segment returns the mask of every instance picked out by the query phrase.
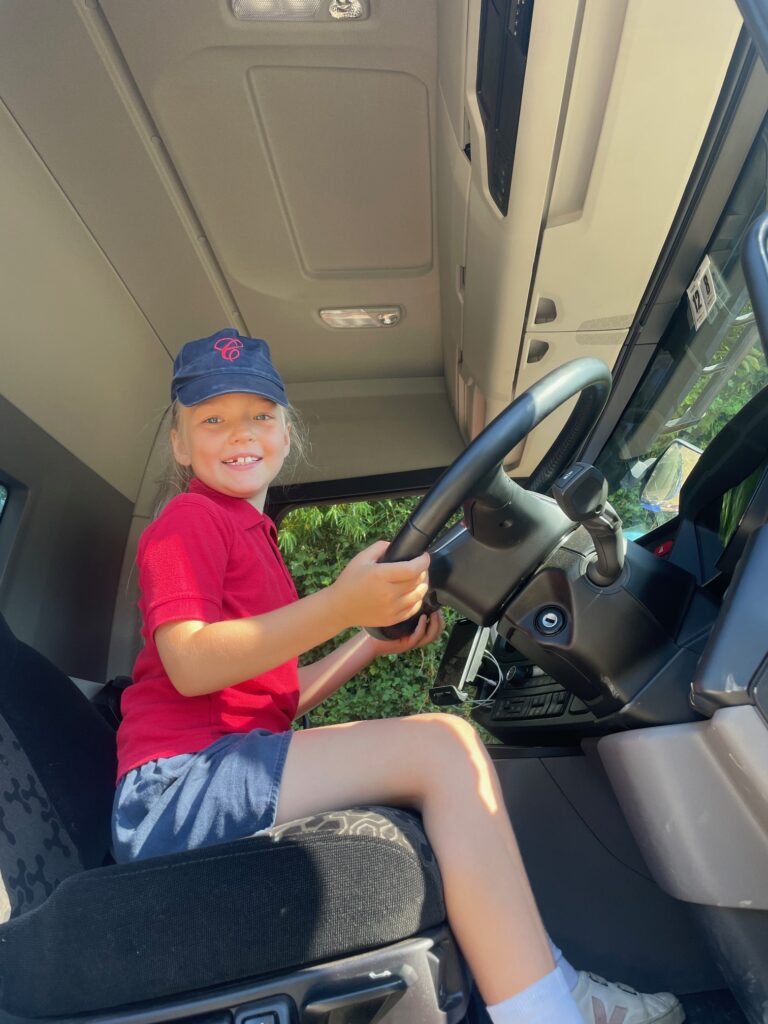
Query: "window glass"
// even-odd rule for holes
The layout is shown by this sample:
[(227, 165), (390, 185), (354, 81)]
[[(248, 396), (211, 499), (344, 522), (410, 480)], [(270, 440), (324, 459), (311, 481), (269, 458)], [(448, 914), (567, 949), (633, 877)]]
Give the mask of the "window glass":
[(748, 477), (723, 495), (720, 512), (719, 529), (719, 537), (724, 548), (732, 538), (765, 471), (766, 467), (765, 463), (759, 467)]
[[(610, 482), (610, 498), (623, 520), (628, 537), (636, 538), (675, 516), (678, 490), (700, 453), (727, 422), (768, 383), (768, 370), (741, 268), (739, 250), (744, 233), (757, 216), (767, 208), (766, 185), (768, 178), (768, 121), (761, 129), (703, 258), (708, 256), (715, 296), (708, 314), (697, 328), (694, 321), (694, 307), (687, 294), (680, 300), (645, 376), (598, 463)], [(676, 438), (679, 442), (650, 482), (656, 461)], [(726, 533), (740, 503), (736, 494), (722, 532)]]
[[(280, 548), (300, 596), (305, 596), (332, 583), (350, 559), (364, 548), (378, 540), (392, 540), (419, 499), (410, 497), (303, 507), (291, 511), (281, 519), (279, 529)], [(428, 689), (432, 685), (455, 613), (449, 609), (443, 609), (447, 628), (435, 644), (405, 654), (380, 657), (310, 713), (313, 726), (365, 719), (393, 717), (435, 710), (429, 699)], [(340, 642), (356, 631), (351, 631), (308, 653), (300, 661), (305, 664), (315, 661), (336, 648)]]
[(8, 490), (4, 485), (0, 484), (0, 518), (1, 518), (7, 502), (8, 494)]

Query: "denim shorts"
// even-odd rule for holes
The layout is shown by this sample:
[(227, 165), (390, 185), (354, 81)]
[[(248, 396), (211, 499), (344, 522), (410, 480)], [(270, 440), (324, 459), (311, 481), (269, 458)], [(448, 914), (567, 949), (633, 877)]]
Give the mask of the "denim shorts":
[(198, 848), (250, 836), (274, 825), (282, 774), (292, 733), (288, 731), (279, 733), (257, 729), (249, 732), (228, 734), (200, 752), (152, 760), (128, 772), (119, 782), (114, 800), (112, 824), (113, 855), (118, 864)]

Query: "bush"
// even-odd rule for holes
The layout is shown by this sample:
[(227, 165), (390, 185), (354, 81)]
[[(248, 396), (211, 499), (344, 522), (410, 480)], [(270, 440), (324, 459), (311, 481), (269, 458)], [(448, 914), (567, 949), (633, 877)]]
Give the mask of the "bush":
[[(416, 497), (293, 509), (281, 520), (279, 536), (281, 550), (301, 597), (330, 585), (349, 560), (363, 548), (380, 539), (391, 540), (416, 505)], [(312, 725), (325, 725), (356, 720), (393, 717), (435, 710), (429, 699), (428, 689), (433, 683), (455, 612), (444, 608), (447, 629), (436, 643), (401, 655), (380, 657), (311, 712)], [(302, 663), (314, 661), (328, 653), (355, 631), (351, 630), (341, 636), (311, 651), (301, 659)]]

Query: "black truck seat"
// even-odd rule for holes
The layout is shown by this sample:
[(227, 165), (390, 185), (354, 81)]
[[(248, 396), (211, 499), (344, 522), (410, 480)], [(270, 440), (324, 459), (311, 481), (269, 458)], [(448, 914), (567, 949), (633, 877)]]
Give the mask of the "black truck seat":
[(115, 743), (112, 729), (62, 671), (17, 638), (0, 616), (0, 1022), (37, 1019), (128, 1020), (151, 1007), (151, 1020), (207, 1018), (213, 1006), (224, 1022), (242, 1019), (244, 1005), (266, 1021), (319, 1021), (456, 1022), (463, 1019), (467, 1002), (467, 976), (447, 927), (440, 875), (417, 815), (385, 807), (356, 808), (289, 823), (249, 839), (127, 865), (114, 865), (109, 852), (109, 824), (115, 777)]

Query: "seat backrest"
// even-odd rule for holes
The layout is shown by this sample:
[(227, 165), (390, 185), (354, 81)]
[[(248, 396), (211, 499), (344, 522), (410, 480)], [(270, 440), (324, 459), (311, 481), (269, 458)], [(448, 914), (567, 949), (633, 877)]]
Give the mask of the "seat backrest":
[(116, 769), (115, 734), (68, 677), (44, 657), (17, 639), (0, 615), (0, 923), (40, 904), (64, 878), (82, 869), (100, 866), (107, 860), (110, 846), (110, 819)]

